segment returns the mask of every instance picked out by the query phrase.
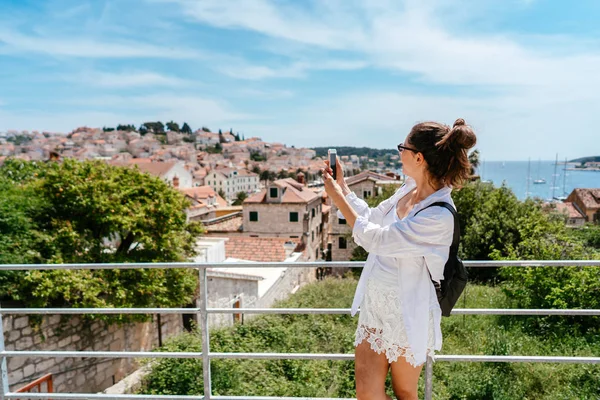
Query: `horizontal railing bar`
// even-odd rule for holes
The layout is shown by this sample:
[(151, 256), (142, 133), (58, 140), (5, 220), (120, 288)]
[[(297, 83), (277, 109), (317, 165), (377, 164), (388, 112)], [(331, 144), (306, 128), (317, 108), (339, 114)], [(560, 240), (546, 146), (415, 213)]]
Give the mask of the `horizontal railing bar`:
[(453, 309), (451, 312), (452, 315), (526, 315), (549, 316), (555, 315), (564, 316), (600, 316), (600, 309), (486, 309), (467, 308), (465, 309)]
[(93, 351), (0, 351), (0, 357), (32, 357), (55, 358), (200, 358), (203, 354), (200, 352), (119, 352), (115, 351), (111, 352)]
[(283, 397), (261, 396), (211, 396), (211, 399), (216, 400), (355, 400), (355, 398), (327, 398), (305, 397)]
[[(195, 352), (89, 352), (67, 351), (0, 351), (0, 357), (33, 357), (56, 358), (200, 358), (203, 353)], [(437, 355), (434, 360), (441, 361), (500, 362), (548, 362), (571, 363), (600, 363), (600, 357), (574, 357), (552, 356), (507, 356), (485, 355)], [(208, 355), (212, 359), (267, 359), (326, 360), (349, 361), (354, 360), (354, 354), (336, 354), (324, 353), (320, 354), (304, 353), (225, 353), (212, 352)]]
[(292, 360), (323, 360), (346, 361), (354, 360), (354, 354), (332, 354), (324, 353), (320, 354), (306, 353), (215, 353), (210, 352), (208, 356), (212, 359), (262, 359), (277, 360), (281, 359)]
[(203, 400), (205, 396), (177, 395), (147, 395), (143, 394), (139, 395), (127, 394), (76, 393), (19, 393), (9, 392), (4, 395), (4, 398), (9, 399), (46, 399), (69, 400), (74, 400), (85, 399), (96, 400), (100, 399), (105, 400), (140, 400), (144, 399), (169, 400)]
[(213, 314), (236, 314), (240, 313), (255, 314), (351, 314), (351, 308), (208, 308), (206, 313)]
[[(200, 308), (47, 308), (8, 308), (0, 309), (0, 314), (9, 315), (22, 314), (31, 315), (92, 314), (196, 314), (200, 312)], [(468, 308), (462, 309), (458, 308), (452, 310), (452, 315), (528, 315), (549, 316), (553, 315), (574, 316), (600, 316), (600, 309), (506, 309)], [(210, 314), (238, 314), (242, 313), (251, 314), (350, 314), (351, 308), (210, 308), (206, 310)]]
[[(484, 362), (548, 362), (571, 363), (590, 363), (595, 364), (600, 363), (600, 357), (573, 357), (551, 356), (507, 356), (481, 355), (440, 355), (435, 357), (435, 361), (461, 361)], [(346, 361), (354, 359), (354, 354), (321, 354), (299, 353), (209, 353), (210, 359), (292, 359), (315, 360), (327, 360)]]
[(15, 314), (40, 315), (52, 315), (75, 314), (196, 314), (200, 312), (200, 308), (4, 308), (0, 308), (0, 314), (8, 315)]
[(435, 361), (456, 362), (466, 361), (467, 362), (497, 362), (520, 363), (530, 362), (537, 363), (565, 363), (588, 364), (600, 364), (600, 357), (574, 357), (552, 356), (513, 356), (475, 355), (435, 355)]
[[(341, 261), (327, 262), (322, 261), (320, 262), (295, 262), (291, 263), (285, 262), (241, 262), (231, 263), (227, 262), (209, 263), (180, 262), (174, 263), (87, 263), (65, 264), (0, 264), (0, 270), (51, 270), (74, 269), (132, 269), (147, 268), (154, 269), (177, 268), (277, 268), (283, 267), (290, 268), (322, 267), (337, 268), (351, 267), (352, 268), (360, 268), (364, 266), (364, 262), (360, 261), (354, 262), (339, 262)], [(575, 266), (600, 266), (600, 260), (531, 260), (529, 261), (464, 261), (465, 266), (473, 268), (506, 267), (552, 267)]]
[[(541, 315), (539, 316), (550, 315), (581, 316), (600, 316), (600, 309), (503, 309), (484, 309), (469, 308), (465, 309), (452, 309), (452, 315)], [(340, 308), (240, 308), (208, 308), (207, 312), (213, 314), (225, 313), (226, 314), (236, 314), (240, 313), (255, 314), (350, 314), (352, 309)]]

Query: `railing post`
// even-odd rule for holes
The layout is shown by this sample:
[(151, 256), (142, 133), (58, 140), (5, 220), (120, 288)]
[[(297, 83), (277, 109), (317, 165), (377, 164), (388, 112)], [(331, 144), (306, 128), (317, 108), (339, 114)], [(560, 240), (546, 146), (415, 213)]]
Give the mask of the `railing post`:
[(207, 310), (208, 299), (207, 292), (207, 267), (201, 267), (199, 271), (199, 282), (200, 304), (200, 324), (202, 343), (203, 375), (204, 399), (211, 400), (211, 381), (210, 358), (209, 353), (210, 351), (209, 336), (208, 315)]
[(432, 388), (433, 384), (433, 361), (432, 359), (429, 355), (426, 360), (425, 371), (425, 400), (432, 400), (433, 392)]
[[(0, 400), (4, 400), (6, 395), (9, 391), (8, 375), (7, 368), (7, 362), (6, 357), (1, 357), (1, 381), (0, 396)], [(0, 352), (5, 352), (5, 342), (3, 330), (3, 316), (0, 312)]]

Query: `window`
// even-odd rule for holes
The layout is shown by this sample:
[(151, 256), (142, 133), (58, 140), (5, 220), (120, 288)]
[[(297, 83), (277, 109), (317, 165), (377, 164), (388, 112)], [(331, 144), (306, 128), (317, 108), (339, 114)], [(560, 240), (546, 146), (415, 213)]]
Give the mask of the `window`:
[(298, 222), (298, 212), (290, 212), (289, 215), (289, 221), (292, 222)]
[(314, 229), (311, 233), (312, 239), (310, 240), (314, 241), (315, 238)]
[(347, 247), (347, 243), (346, 238), (342, 237), (339, 237), (338, 248), (341, 249), (346, 249)]
[(278, 189), (276, 188), (270, 188), (270, 198), (277, 198), (278, 196)]
[(258, 221), (258, 212), (254, 211), (250, 211), (249, 215), (249, 219), (251, 222), (255, 222)]
[(339, 218), (338, 219), (338, 224), (342, 225), (347, 224), (347, 221), (345, 219)]
[(315, 216), (315, 209), (314, 207), (311, 211), (312, 215), (311, 217), (314, 218)]
[(371, 191), (363, 191), (363, 198), (366, 198), (371, 197)]

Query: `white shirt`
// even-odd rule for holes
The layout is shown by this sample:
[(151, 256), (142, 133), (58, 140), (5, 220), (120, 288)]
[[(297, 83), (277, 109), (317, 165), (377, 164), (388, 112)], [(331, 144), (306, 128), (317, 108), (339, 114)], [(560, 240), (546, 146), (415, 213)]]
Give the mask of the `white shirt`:
[[(359, 215), (355, 223), (352, 234), (355, 242), (369, 253), (356, 290), (352, 306), (352, 315), (355, 315), (364, 297), (367, 282), (374, 269), (380, 269), (388, 271), (395, 266), (399, 293), (402, 300), (403, 315), (408, 339), (418, 364), (426, 360), (429, 317), (429, 312), (433, 313), (435, 325), (435, 350), (441, 350), (441, 311), (431, 279), (440, 282), (443, 278), (444, 267), (448, 257), (453, 237), (454, 223), (453, 215), (443, 207), (431, 207), (415, 215), (422, 209), (435, 202), (448, 202), (455, 207), (451, 197), (451, 187), (445, 187), (437, 191), (419, 203), (415, 204), (407, 216), (401, 220), (398, 216), (390, 225), (384, 224), (384, 218), (392, 209), (396, 214), (396, 205), (399, 200), (417, 187), (413, 178), (407, 178), (406, 183), (389, 198), (381, 203), (375, 208), (369, 208), (366, 202), (352, 193), (346, 196), (347, 201)], [(337, 216), (344, 219), (342, 214), (338, 211)]]

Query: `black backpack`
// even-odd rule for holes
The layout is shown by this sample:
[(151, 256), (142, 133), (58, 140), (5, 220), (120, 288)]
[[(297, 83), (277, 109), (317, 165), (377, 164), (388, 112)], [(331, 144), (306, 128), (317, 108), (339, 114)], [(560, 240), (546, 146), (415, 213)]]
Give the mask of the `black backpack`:
[(440, 284), (432, 280), (435, 288), (440, 306), (442, 311), (442, 315), (448, 317), (461, 294), (464, 290), (468, 279), (468, 274), (461, 259), (458, 256), (458, 251), (460, 239), (460, 226), (457, 214), (455, 210), (449, 203), (443, 202), (436, 202), (418, 211), (415, 215), (427, 208), (435, 206), (443, 207), (449, 210), (452, 214), (454, 218), (454, 229), (453, 240), (450, 248), (449, 257), (444, 268), (444, 278)]

